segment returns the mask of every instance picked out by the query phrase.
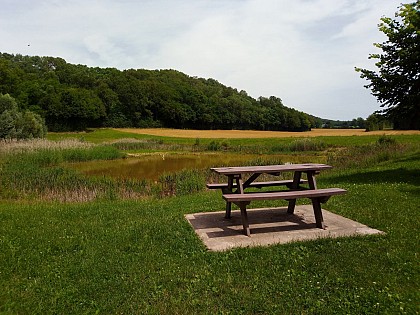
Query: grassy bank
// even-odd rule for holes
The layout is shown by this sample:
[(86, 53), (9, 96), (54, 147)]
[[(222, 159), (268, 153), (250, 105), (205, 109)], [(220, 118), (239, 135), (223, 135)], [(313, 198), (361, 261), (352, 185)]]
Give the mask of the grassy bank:
[[(420, 312), (418, 304), (420, 279), (419, 256), (420, 153), (415, 142), (408, 148), (405, 142), (390, 143), (376, 139), (370, 143), (342, 148), (330, 157), (337, 167), (332, 171), (321, 174), (317, 185), (342, 187), (350, 192), (346, 195), (331, 199), (326, 205), (326, 209), (386, 232), (384, 236), (331, 239), (258, 248), (243, 248), (220, 253), (207, 252), (184, 218), (186, 213), (220, 210), (225, 207), (219, 192), (204, 191), (167, 198), (128, 199), (112, 198), (80, 203), (42, 202), (34, 198), (1, 199), (0, 205), (0, 313), (13, 314), (110, 314), (301, 314), (415, 314)], [(178, 177), (179, 184), (187, 182), (198, 175), (194, 173)], [(60, 166), (47, 162), (41, 170), (53, 169)], [(68, 153), (54, 158), (57, 161), (72, 155)], [(185, 193), (194, 188), (183, 185)], [(6, 160), (2, 160), (1, 168), (4, 173)]]

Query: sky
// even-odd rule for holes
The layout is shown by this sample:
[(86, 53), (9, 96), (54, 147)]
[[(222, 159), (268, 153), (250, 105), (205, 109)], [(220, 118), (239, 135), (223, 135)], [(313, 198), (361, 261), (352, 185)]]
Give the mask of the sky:
[(376, 100), (364, 86), (368, 82), (360, 78), (354, 67), (375, 69), (374, 61), (368, 59), (369, 54), (381, 52), (372, 43), (384, 42), (387, 37), (377, 29), (381, 16), (393, 17), (401, 4), (401, 0), (0, 0), (0, 52), (36, 56), (49, 56), (60, 57), (73, 64), (81, 64), (93, 67), (112, 67), (120, 69), (174, 69), (191, 76), (214, 79), (223, 84), (246, 92), (253, 98), (275, 96), (281, 98), (284, 105), (323, 118), (338, 120), (351, 120), (358, 117), (366, 118), (380, 107)]

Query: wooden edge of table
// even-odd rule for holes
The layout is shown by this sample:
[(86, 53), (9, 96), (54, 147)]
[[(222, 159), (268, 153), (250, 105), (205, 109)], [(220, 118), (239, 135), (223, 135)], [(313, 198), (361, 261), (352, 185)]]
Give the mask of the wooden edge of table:
[(281, 164), (277, 165), (255, 166), (250, 166), (228, 167), (219, 167), (211, 168), (211, 171), (221, 174), (226, 175), (231, 175), (245, 173), (264, 173), (287, 172), (294, 172), (299, 171), (303, 172), (308, 171), (318, 171), (330, 169), (333, 167), (326, 164), (319, 164), (307, 163), (305, 164)]

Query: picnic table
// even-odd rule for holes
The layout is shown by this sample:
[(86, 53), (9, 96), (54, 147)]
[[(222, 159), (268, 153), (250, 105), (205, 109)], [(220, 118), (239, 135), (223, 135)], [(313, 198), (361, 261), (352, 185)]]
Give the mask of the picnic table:
[[(227, 183), (209, 183), (205, 186), (210, 189), (221, 189), (223, 198), (226, 202), (226, 212), (225, 216), (228, 220), (231, 216), (231, 212), (232, 202), (240, 208), (243, 227), (246, 235), (250, 236), (250, 230), (248, 221), (246, 208), (252, 201), (263, 200), (277, 200), (282, 199), (288, 201), (288, 207), (287, 212), (292, 215), (295, 209), (296, 199), (303, 198), (309, 198), (312, 202), (317, 228), (325, 229), (322, 213), (321, 204), (327, 201), (332, 196), (346, 193), (346, 190), (338, 188), (332, 188), (318, 189), (315, 177), (319, 172), (333, 168), (329, 165), (323, 164), (306, 163), (308, 164), (289, 164), (258, 166), (227, 167), (211, 168), (214, 173), (227, 176)], [(285, 173), (293, 173), (292, 179), (282, 179), (271, 181), (256, 181), (261, 175), (266, 174), (278, 176)], [(263, 190), (260, 192), (246, 192), (245, 190), (249, 188), (264, 188), (267, 187), (286, 187), (286, 190), (274, 191), (269, 191)], [(306, 179), (304, 179), (303, 174), (305, 174)]]

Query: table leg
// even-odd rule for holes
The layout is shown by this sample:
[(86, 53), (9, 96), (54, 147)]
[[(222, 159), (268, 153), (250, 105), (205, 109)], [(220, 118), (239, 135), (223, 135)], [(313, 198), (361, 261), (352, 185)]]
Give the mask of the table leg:
[(237, 193), (242, 194), (244, 193), (244, 190), (243, 181), (241, 177), (242, 176), (238, 176), (237, 178), (236, 176), (237, 189)]
[(242, 203), (240, 204), (241, 216), (242, 222), (244, 231), (247, 236), (250, 236), (251, 233), (250, 232), (249, 224), (247, 216), (246, 207), (248, 203)]
[(317, 189), (317, 186), (315, 177), (316, 173), (314, 172), (307, 172), (307, 177), (310, 190), (311, 189)]
[(322, 212), (320, 201), (317, 197), (316, 199), (312, 199), (312, 201), (314, 212), (316, 223), (316, 225), (318, 228), (325, 229)]
[(225, 217), (226, 219), (230, 219), (231, 217), (231, 209), (232, 205), (231, 202), (226, 202), (226, 208)]
[[(301, 175), (302, 173), (298, 171), (297, 171), (294, 173), (294, 177), (293, 182), (291, 187), (291, 191), (292, 190), (298, 189), (301, 178)], [(287, 212), (290, 214), (293, 214), (294, 212), (295, 207), (296, 203), (296, 199), (293, 199), (289, 200), (288, 208)]]
[[(230, 202), (226, 202), (226, 208), (225, 217), (226, 219), (230, 219), (231, 217), (231, 213), (232, 203)], [(228, 185), (227, 190), (226, 188), (227, 193), (233, 193), (233, 176), (228, 176)]]

